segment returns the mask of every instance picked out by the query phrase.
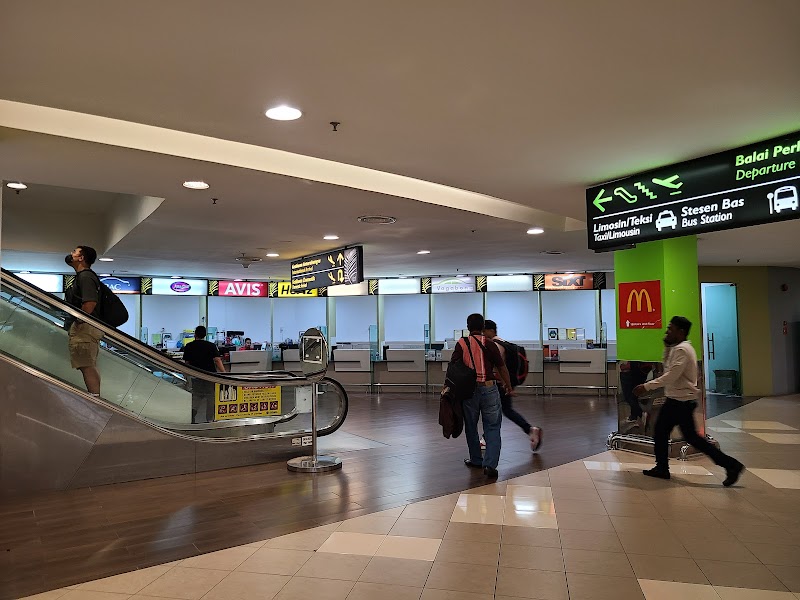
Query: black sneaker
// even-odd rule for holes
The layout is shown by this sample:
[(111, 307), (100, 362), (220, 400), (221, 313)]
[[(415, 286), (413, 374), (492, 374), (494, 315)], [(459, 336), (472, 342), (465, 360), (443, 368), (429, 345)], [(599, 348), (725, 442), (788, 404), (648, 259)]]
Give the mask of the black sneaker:
[(498, 470), (488, 466), (484, 468), (484, 474), (487, 478), (492, 479), (497, 479), (499, 476)]
[(472, 468), (483, 468), (482, 464), (475, 463), (469, 460), (471, 459), (467, 458), (465, 459), (464, 460), (464, 464), (469, 467)]
[(723, 486), (728, 487), (733, 486), (738, 480), (741, 474), (745, 468), (743, 464), (737, 461), (735, 465), (731, 468), (726, 470), (726, 478), (723, 482)]
[(643, 474), (647, 476), (666, 480), (670, 480), (670, 473), (668, 469), (664, 469), (659, 467), (655, 467), (649, 470), (643, 470)]

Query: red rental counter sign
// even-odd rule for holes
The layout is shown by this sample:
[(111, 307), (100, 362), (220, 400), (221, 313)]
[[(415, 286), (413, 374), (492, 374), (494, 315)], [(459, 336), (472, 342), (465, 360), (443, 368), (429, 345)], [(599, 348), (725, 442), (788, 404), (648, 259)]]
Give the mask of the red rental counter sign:
[(618, 305), (619, 329), (659, 329), (663, 327), (662, 316), (661, 282), (657, 281), (634, 282), (620, 283), (618, 291)]

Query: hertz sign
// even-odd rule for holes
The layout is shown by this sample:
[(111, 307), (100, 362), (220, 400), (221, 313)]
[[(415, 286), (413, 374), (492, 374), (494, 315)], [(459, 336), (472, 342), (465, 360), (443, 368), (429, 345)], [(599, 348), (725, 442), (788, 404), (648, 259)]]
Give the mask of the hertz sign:
[(661, 281), (651, 281), (619, 283), (617, 299), (618, 300), (619, 329), (659, 329), (663, 327), (661, 292)]

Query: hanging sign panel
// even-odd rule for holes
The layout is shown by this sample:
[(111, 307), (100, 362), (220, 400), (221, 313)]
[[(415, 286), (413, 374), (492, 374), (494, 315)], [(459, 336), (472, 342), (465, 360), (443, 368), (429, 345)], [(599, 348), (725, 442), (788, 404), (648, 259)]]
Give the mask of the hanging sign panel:
[(364, 280), (363, 271), (363, 250), (361, 246), (342, 248), (311, 256), (303, 257), (291, 262), (291, 282), (292, 290), (297, 292), (335, 285), (348, 285), (360, 283)]
[(636, 243), (800, 218), (800, 131), (791, 134), (717, 154), (664, 167), (589, 188), (586, 193), (588, 242), (589, 248), (598, 251), (625, 247)]

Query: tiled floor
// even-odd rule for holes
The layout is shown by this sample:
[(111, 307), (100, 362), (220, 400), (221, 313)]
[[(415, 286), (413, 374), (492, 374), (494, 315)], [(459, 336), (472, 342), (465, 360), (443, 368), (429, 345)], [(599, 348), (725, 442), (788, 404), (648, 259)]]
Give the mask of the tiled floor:
[(751, 433), (787, 432), (800, 427), (800, 397), (760, 400), (708, 422), (724, 448), (749, 466), (736, 488), (722, 488), (723, 471), (705, 459), (673, 464), (670, 482), (642, 477), (640, 470), (653, 462), (648, 457), (619, 452), (607, 452), (536, 473), (299, 532), (39, 595), (34, 598), (76, 600), (221, 599), (473, 600), (533, 598), (543, 600), (675, 600), (797, 600), (800, 596), (800, 459), (793, 445), (775, 443)]

